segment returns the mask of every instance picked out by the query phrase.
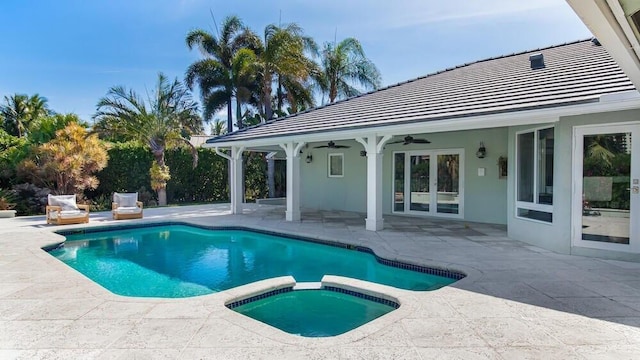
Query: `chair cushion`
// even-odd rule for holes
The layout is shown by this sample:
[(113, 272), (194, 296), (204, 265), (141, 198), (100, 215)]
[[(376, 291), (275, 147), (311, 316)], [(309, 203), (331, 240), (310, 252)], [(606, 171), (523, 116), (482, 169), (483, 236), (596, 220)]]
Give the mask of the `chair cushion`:
[(58, 214), (58, 211), (51, 211), (49, 214), (49, 218), (52, 219), (57, 219), (59, 215), (59, 216), (61, 218), (71, 218), (84, 217), (88, 214), (84, 211), (78, 210), (63, 210)]
[(138, 199), (138, 193), (119, 193), (115, 192), (113, 202), (119, 205), (117, 206), (120, 207), (136, 207), (137, 205), (136, 203)]
[(79, 210), (76, 203), (76, 195), (54, 195), (48, 194), (48, 204), (54, 206), (60, 206), (63, 211), (68, 211)]
[(120, 214), (124, 214), (139, 213), (143, 210), (142, 209), (136, 206), (132, 207), (119, 207), (115, 209), (116, 212)]

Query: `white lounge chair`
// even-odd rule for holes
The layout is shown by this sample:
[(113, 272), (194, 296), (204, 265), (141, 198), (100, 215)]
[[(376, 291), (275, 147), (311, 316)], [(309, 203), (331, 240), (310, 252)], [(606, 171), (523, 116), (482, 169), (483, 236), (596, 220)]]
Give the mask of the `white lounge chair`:
[(119, 193), (115, 192), (113, 196), (112, 211), (114, 220), (143, 218), (143, 203), (138, 200), (138, 193)]
[(48, 224), (55, 224), (60, 225), (84, 223), (88, 223), (89, 219), (90, 205), (76, 204), (76, 195), (54, 195), (48, 194), (48, 204), (46, 207), (46, 220)]

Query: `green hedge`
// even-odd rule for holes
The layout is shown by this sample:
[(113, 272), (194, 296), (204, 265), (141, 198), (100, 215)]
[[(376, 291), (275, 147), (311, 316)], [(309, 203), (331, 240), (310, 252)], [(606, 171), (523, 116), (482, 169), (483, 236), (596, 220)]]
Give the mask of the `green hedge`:
[[(192, 168), (192, 159), (191, 152), (187, 149), (174, 149), (166, 151), (165, 160), (170, 169), (171, 178), (167, 184), (167, 199), (169, 203), (229, 202), (228, 161), (209, 149), (198, 148), (199, 160), (197, 168)], [(130, 143), (113, 144), (109, 151), (109, 162), (106, 168), (97, 174), (100, 183), (97, 189), (86, 193), (87, 197), (92, 200), (109, 198), (114, 191), (135, 192), (144, 189), (150, 190), (150, 181), (149, 170), (153, 158), (150, 151), (144, 147)], [(258, 198), (266, 198), (268, 193), (266, 161), (263, 154), (255, 153), (246, 153), (244, 157), (245, 189), (245, 196), (247, 201), (252, 201)], [(284, 189), (284, 166), (276, 166), (276, 184), (279, 189)]]
[(225, 202), (229, 201), (229, 194), (228, 175), (229, 173), (227, 160), (215, 154), (213, 150), (200, 148), (198, 151), (198, 165), (194, 170), (193, 166), (193, 159), (190, 151), (186, 149), (177, 149), (166, 152), (165, 157), (165, 161), (170, 170), (171, 178), (167, 184), (167, 199), (169, 203), (217, 202)]
[(130, 143), (119, 143), (114, 145), (108, 150), (109, 160), (108, 165), (96, 175), (100, 182), (98, 188), (92, 191), (87, 191), (86, 194), (90, 199), (98, 198), (103, 196), (110, 197), (113, 192), (135, 192), (143, 187), (150, 189), (150, 178), (149, 171), (153, 158), (151, 152), (147, 149), (141, 146)]

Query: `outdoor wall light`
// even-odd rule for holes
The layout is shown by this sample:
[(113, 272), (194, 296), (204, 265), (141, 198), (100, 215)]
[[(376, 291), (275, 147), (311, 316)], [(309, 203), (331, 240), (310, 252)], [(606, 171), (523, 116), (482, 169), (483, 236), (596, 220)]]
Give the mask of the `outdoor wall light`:
[(305, 159), (306, 163), (311, 163), (312, 161), (312, 156), (310, 152), (306, 157)]
[(363, 150), (361, 151), (360, 152), (360, 156), (363, 157), (367, 156), (367, 152)]
[(485, 158), (487, 151), (483, 142), (480, 142), (480, 146), (477, 152), (476, 151), (476, 156), (481, 159), (481, 158)]

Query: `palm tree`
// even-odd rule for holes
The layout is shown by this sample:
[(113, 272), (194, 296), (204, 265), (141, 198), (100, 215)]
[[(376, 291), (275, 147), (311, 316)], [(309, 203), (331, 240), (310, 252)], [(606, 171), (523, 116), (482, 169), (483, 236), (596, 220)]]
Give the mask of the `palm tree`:
[(165, 162), (165, 149), (181, 144), (185, 144), (191, 148), (193, 157), (193, 168), (197, 166), (197, 150), (189, 141), (190, 135), (202, 132), (202, 125), (197, 105), (193, 100), (189, 91), (183, 84), (176, 79), (172, 83), (160, 72), (155, 90), (149, 97), (146, 102), (135, 92), (121, 86), (111, 87), (106, 96), (99, 100), (97, 107), (95, 130), (99, 132), (111, 135), (117, 134), (128, 140), (138, 140), (148, 145), (155, 159), (150, 170), (152, 188), (158, 192), (159, 205), (166, 205), (166, 183), (170, 178), (169, 169)]
[(25, 136), (28, 132), (30, 127), (38, 118), (52, 114), (47, 105), (47, 99), (37, 94), (30, 96), (23, 94), (15, 94), (13, 95), (4, 97), (4, 105), (0, 106), (0, 113), (4, 121), (3, 126), (8, 133), (21, 137)]
[(224, 120), (215, 119), (212, 124), (211, 127), (211, 135), (216, 136), (222, 135), (222, 134), (226, 133), (226, 129)]
[(327, 95), (331, 104), (339, 97), (351, 97), (360, 94), (360, 90), (353, 85), (359, 85), (366, 89), (379, 89), (381, 82), (381, 76), (376, 66), (366, 57), (363, 49), (359, 41), (353, 38), (347, 38), (336, 44), (334, 43), (325, 43), (321, 55), (321, 73), (318, 79), (318, 84), (322, 92)]
[(233, 97), (238, 97), (238, 81), (244, 80), (244, 74), (237, 74), (239, 64), (245, 64), (247, 52), (237, 59), (237, 54), (241, 49), (250, 48), (255, 36), (249, 29), (245, 27), (240, 19), (235, 16), (229, 16), (223, 20), (222, 29), (217, 36), (201, 29), (197, 29), (189, 32), (186, 38), (186, 44), (190, 50), (197, 46), (205, 58), (194, 63), (186, 70), (185, 83), (192, 89), (195, 82), (199, 85), (203, 106), (203, 117), (206, 121), (210, 120), (215, 113), (225, 107), (227, 108), (227, 128), (229, 132), (233, 130), (232, 101)]
[(277, 84), (277, 108), (281, 112), (284, 101), (287, 97), (283, 89), (288, 90), (291, 104), (298, 105), (294, 97), (297, 93), (300, 99), (306, 95), (307, 102), (312, 104), (312, 98), (309, 91), (301, 91), (310, 74), (313, 70), (313, 63), (305, 56), (305, 52), (317, 52), (317, 46), (311, 38), (304, 36), (303, 29), (294, 23), (281, 26), (269, 25), (265, 28), (264, 41), (256, 51), (259, 63), (259, 72), (261, 97), (260, 101), (264, 119), (269, 121), (273, 116), (273, 96), (272, 96), (274, 80)]

